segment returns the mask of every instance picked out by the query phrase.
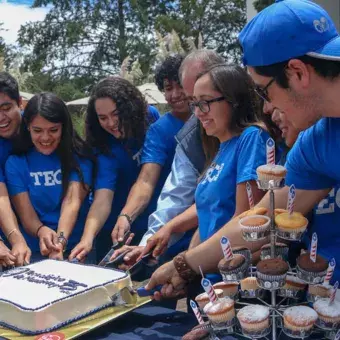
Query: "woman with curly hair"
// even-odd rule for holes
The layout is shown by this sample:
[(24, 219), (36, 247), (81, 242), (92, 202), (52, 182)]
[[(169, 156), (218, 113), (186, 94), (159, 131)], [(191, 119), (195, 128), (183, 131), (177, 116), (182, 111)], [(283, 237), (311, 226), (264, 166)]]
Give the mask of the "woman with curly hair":
[(107, 78), (99, 83), (94, 90), (90, 99), (87, 114), (87, 139), (90, 143), (99, 152), (99, 170), (95, 186), (94, 201), (88, 217), (82, 241), (71, 255), (81, 260), (91, 248), (95, 235), (99, 233), (96, 240), (98, 260), (104, 256), (114, 241), (118, 240), (118, 235), (113, 232), (112, 241), (110, 235), (114, 225), (122, 225), (120, 238), (127, 230), (131, 230), (135, 235), (133, 243), (138, 244), (147, 228), (148, 216), (155, 210), (158, 197), (166, 179), (170, 171), (176, 145), (175, 136), (190, 114), (186, 97), (177, 80), (177, 76), (182, 57), (175, 56), (167, 59), (163, 66), (168, 69), (167, 78), (162, 83), (162, 89), (166, 87), (165, 93), (169, 104), (173, 106), (173, 112), (166, 114), (156, 122), (150, 125), (147, 118), (147, 108), (145, 100), (137, 88), (124, 79), (116, 77)]
[(127, 200), (117, 221), (112, 233), (112, 238), (113, 242), (122, 240), (124, 233), (130, 228), (130, 224), (148, 207), (152, 206), (151, 212), (156, 208), (156, 201), (152, 202), (152, 197), (159, 197), (161, 190), (170, 171), (177, 143), (174, 137), (182, 127), (191, 114), (189, 109), (189, 105), (188, 99), (179, 81), (179, 68), (184, 58), (180, 55), (174, 55), (167, 58), (156, 70), (155, 77), (155, 81), (160, 91), (164, 92), (165, 97), (172, 111), (165, 114), (155, 123), (149, 128), (144, 145), (141, 161), (142, 168), (137, 180), (130, 192)]
[(8, 159), (5, 166), (7, 185), (11, 199), (22, 226), (27, 233), (25, 237), (32, 252), (31, 262), (37, 261), (47, 256), (51, 258), (63, 259), (67, 245), (72, 249), (80, 240), (89, 207), (88, 196), (92, 184), (93, 164), (94, 157), (91, 148), (84, 143), (73, 128), (71, 117), (64, 102), (52, 93), (42, 93), (34, 96), (28, 103), (23, 115), (19, 133), (14, 143), (13, 154)]

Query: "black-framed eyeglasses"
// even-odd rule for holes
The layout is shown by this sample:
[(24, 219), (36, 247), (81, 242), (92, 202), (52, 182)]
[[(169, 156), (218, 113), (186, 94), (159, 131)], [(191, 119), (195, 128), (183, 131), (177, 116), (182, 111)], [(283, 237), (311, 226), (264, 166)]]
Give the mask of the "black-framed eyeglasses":
[(264, 88), (259, 87), (261, 86), (256, 85), (255, 87), (255, 91), (259, 97), (263, 99), (265, 101), (269, 102), (271, 101), (268, 95), (268, 89), (276, 80), (275, 76), (274, 78), (272, 78)]
[(231, 102), (224, 97), (222, 96), (220, 97), (208, 100), (203, 100), (196, 102), (190, 102), (189, 105), (190, 111), (193, 113), (195, 113), (195, 108), (198, 107), (201, 111), (203, 113), (209, 113), (210, 111), (210, 105), (211, 103), (224, 101)]

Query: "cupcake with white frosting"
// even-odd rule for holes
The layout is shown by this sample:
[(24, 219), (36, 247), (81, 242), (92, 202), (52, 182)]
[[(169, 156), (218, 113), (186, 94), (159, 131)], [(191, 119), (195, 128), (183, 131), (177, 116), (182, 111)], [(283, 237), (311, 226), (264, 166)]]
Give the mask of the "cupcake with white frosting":
[(270, 313), (268, 307), (260, 305), (251, 305), (244, 307), (238, 312), (237, 317), (241, 326), (243, 334), (250, 337), (265, 334), (269, 331), (270, 326), (269, 317)]
[(287, 308), (284, 312), (283, 317), (284, 326), (283, 331), (289, 336), (295, 337), (299, 337), (303, 338), (308, 336), (311, 333), (312, 329), (318, 318), (317, 314), (312, 308), (305, 306), (295, 306)]
[(314, 303), (313, 307), (316, 312), (317, 312), (318, 316), (317, 326), (324, 329), (328, 329), (332, 330), (338, 328), (340, 325), (340, 302), (336, 301), (332, 303), (330, 303), (330, 299), (326, 298), (327, 299), (323, 298), (318, 300)]

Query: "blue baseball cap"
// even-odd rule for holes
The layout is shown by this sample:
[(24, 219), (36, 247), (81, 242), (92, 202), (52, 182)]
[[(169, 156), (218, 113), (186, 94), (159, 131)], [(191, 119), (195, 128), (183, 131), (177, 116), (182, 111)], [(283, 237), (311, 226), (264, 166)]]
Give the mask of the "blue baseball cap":
[(317, 58), (331, 60), (336, 60), (340, 61), (340, 37), (332, 20), (326, 11), (318, 5), (308, 0), (276, 0), (276, 2), (259, 13), (244, 27), (239, 36), (239, 40), (243, 49), (243, 64), (251, 66), (264, 66), (286, 61), (290, 59), (307, 55)]

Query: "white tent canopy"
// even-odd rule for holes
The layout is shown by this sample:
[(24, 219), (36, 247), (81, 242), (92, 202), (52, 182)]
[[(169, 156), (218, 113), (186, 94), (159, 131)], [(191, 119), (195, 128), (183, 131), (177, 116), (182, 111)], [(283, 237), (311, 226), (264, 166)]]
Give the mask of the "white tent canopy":
[[(145, 97), (149, 105), (150, 104), (165, 104), (167, 103), (163, 94), (158, 89), (155, 83), (147, 83), (140, 86), (138, 86), (138, 88)], [(87, 106), (89, 100), (89, 96), (84, 98), (78, 99), (67, 103), (68, 106)]]
[(30, 93), (20, 91), (20, 95), (22, 98), (23, 99), (28, 101), (29, 100), (35, 95)]

